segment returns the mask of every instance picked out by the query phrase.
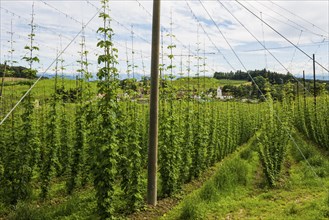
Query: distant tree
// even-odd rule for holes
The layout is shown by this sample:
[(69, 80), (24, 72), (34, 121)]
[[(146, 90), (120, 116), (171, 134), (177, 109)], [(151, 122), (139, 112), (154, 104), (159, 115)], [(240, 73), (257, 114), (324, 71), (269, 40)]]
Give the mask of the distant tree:
[(267, 81), (267, 79), (262, 76), (258, 76), (254, 78), (254, 81), (252, 85), (253, 85), (255, 93), (259, 94), (258, 95), (258, 98), (261, 94), (261, 93), (265, 94), (265, 90)]
[(258, 76), (261, 76), (267, 79), (272, 84), (281, 84), (293, 80), (294, 77), (291, 73), (283, 74), (275, 72), (272, 72), (265, 69), (261, 69), (263, 70), (249, 70), (248, 72), (244, 72), (240, 70), (238, 70), (235, 72), (215, 72), (214, 74), (214, 78), (219, 79), (243, 80), (251, 81), (250, 75), (253, 79), (254, 78)]
[(0, 64), (0, 75), (1, 77), (6, 69), (6, 74), (4, 75), (11, 77), (15, 77), (28, 78), (28, 74), (27, 74), (26, 70), (28, 70), (27, 68), (20, 66), (13, 66), (2, 64)]
[(120, 81), (120, 85), (121, 89), (128, 91), (128, 93), (131, 91), (137, 91), (138, 83), (137, 85), (137, 80), (133, 78), (128, 78)]

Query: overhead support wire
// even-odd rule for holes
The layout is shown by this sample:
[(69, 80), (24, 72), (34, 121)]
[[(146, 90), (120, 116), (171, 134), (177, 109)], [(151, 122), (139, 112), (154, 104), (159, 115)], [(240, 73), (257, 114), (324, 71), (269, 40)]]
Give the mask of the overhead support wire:
[[(296, 53), (296, 49), (295, 47), (293, 54), (293, 55), (288, 68), (291, 70), (292, 68), (292, 63), (295, 57)], [(298, 40), (297, 44), (298, 46), (303, 32), (302, 30), (301, 30)]]
[[(13, 12), (10, 10), (1, 6), (0, 9), (4, 11), (12, 16), (25, 21), (29, 23), (30, 22), (29, 19), (26, 18)], [(46, 27), (42, 25), (35, 23), (36, 27), (39, 29), (45, 30), (46, 31), (55, 35), (58, 35), (58, 30), (51, 28)], [(48, 45), (44, 43), (39, 42), (40, 45), (42, 45), (42, 47), (46, 47), (56, 53), (57, 49)], [(46, 4), (49, 7), (56, 10), (56, 11), (62, 13), (60, 14), (67, 15), (63, 12), (60, 12), (60, 10), (44, 2), (42, 3)], [(65, 52), (65, 55), (70, 55), (71, 58), (75, 58), (76, 56), (76, 55), (69, 52)], [(72, 38), (69, 37), (62, 34), (60, 34), (61, 36), (62, 37), (69, 41), (71, 41)], [(18, 36), (19, 39), (23, 39), (26, 37), (22, 35), (15, 33), (15, 36)], [(71, 17), (66, 16), (66, 17), (71, 19), (80, 24), (81, 25), (82, 23), (70, 16)], [(76, 41), (72, 41), (76, 44), (80, 44)], [(98, 50), (98, 48), (97, 48), (92, 51), (94, 51)], [(44, 56), (48, 58), (50, 57)], [(93, 31), (96, 32), (96, 31), (97, 30)]]
[(152, 17), (152, 15), (143, 5), (140, 1), (136, 0), (135, 1), (139, 4), (139, 8), (140, 7), (148, 14), (150, 14), (148, 15)]
[[(265, 37), (263, 24), (261, 21), (261, 26), (262, 32), (263, 44), (265, 48), (266, 46), (265, 41)], [(267, 59), (267, 55), (266, 51), (264, 51), (265, 65), (266, 70), (268, 67)], [(260, 12), (260, 15), (262, 19), (262, 12)]]
[[(323, 44), (328, 44), (329, 42), (329, 41), (325, 41), (325, 38), (324, 40), (317, 42), (315, 42), (311, 44), (299, 44), (299, 47), (314, 47), (314, 45)], [(296, 48), (293, 46), (282, 46), (280, 47), (267, 47), (268, 50), (276, 50), (281, 49)], [(254, 49), (252, 50), (246, 50), (242, 52), (250, 52), (261, 51), (265, 49)]]
[(203, 8), (206, 12), (211, 20), (212, 20), (213, 24), (214, 24), (221, 35), (234, 54), (237, 59), (244, 69), (247, 71), (247, 69), (243, 63), (240, 58), (235, 51), (221, 30), (218, 25), (214, 20), (207, 9), (205, 7), (201, 0), (199, 0), (199, 1)]
[(209, 40), (216, 49), (221, 55), (229, 66), (235, 71), (236, 70), (232, 65), (221, 51), (217, 46), (212, 40), (209, 35), (206, 31), (205, 29), (198, 18), (197, 17), (193, 11), (187, 0), (185, 0), (186, 3), (193, 17), (197, 22), (202, 29), (203, 31), (206, 35)]
[(279, 16), (284, 18), (288, 20), (287, 21), (295, 25), (300, 28), (302, 28), (304, 32), (308, 32), (314, 35), (321, 37), (326, 37), (325, 35), (316, 33), (313, 31), (297, 23), (284, 15), (281, 14), (273, 10), (274, 9), (267, 6), (259, 1), (257, 1), (257, 2), (268, 10), (273, 12)]
[[(266, 47), (251, 31), (235, 16), (221, 1), (217, 0), (218, 3), (234, 18), (249, 34), (265, 49), (280, 65), (288, 72), (290, 72), (274, 54), (266, 48)], [(297, 82), (303, 86), (303, 85), (296, 77), (292, 75), (293, 77)], [(309, 92), (306, 88), (305, 89)]]
[[(310, 59), (314, 59), (303, 50), (296, 45), (286, 37), (274, 28), (269, 24), (262, 19), (248, 8), (240, 2), (237, 0), (234, 1), (236, 2), (253, 15), (258, 19), (262, 21), (262, 22), (276, 33), (286, 40), (286, 41), (292, 45), (298, 50)], [(317, 61), (315, 61), (315, 63), (325, 70), (329, 72), (328, 68), (325, 67)]]
[[(114, 18), (112, 17), (111, 16), (111, 20), (115, 21), (117, 24), (125, 29), (130, 33), (131, 31), (132, 30), (128, 27), (127, 27)], [(93, 7), (97, 10), (99, 10), (99, 7), (98, 7), (89, 0), (85, 0), (87, 4), (91, 5)], [(152, 43), (143, 37), (137, 34), (134, 34), (143, 41), (149, 44), (150, 44)]]
[[(152, 16), (151, 12), (147, 10), (141, 2), (137, 0), (135, 0), (139, 5), (148, 15), (152, 17)], [(175, 39), (186, 51), (190, 50), (188, 48), (188, 46), (187, 46), (181, 41), (176, 37), (175, 38)], [(169, 30), (162, 25), (160, 24), (161, 26), (161, 30), (165, 31), (166, 33), (170, 33), (170, 30)], [(195, 53), (194, 55), (196, 55)]]
[[(264, 94), (260, 89), (258, 85), (254, 80), (253, 78), (244, 65), (239, 57), (230, 44), (227, 40), (225, 36), (220, 29), (217, 24), (212, 17), (208, 11), (205, 7), (201, 0), (199, 0), (199, 1), (204, 9), (219, 31), (237, 58), (242, 66), (243, 66), (249, 77), (256, 87), (256, 89), (260, 92), (261, 96), (265, 99), (266, 102), (268, 102), (268, 100)], [(285, 128), (283, 128), (287, 133), (287, 134), (306, 162), (310, 168), (315, 177), (320, 178), (316, 173), (314, 169), (309, 162), (303, 153), (293, 137), (289, 131)], [(279, 116), (275, 113), (274, 114), (276, 118), (279, 122), (280, 124), (284, 124), (283, 123)]]
[[(19, 15), (1, 6), (0, 5), (0, 9), (4, 10), (6, 13), (11, 14), (11, 15), (23, 20), (27, 21), (27, 23), (31, 22), (26, 18)], [(54, 30), (38, 24), (35, 24), (37, 28), (43, 29), (53, 33), (53, 34), (58, 35), (58, 34), (57, 30)], [(65, 38), (71, 40), (69, 37), (63, 36)], [(16, 34), (16, 35), (21, 36), (23, 35)]]
[[(64, 12), (52, 5), (48, 3), (44, 0), (39, 0), (43, 3), (54, 10), (63, 15), (67, 18), (71, 19), (71, 20), (80, 25), (82, 25), (84, 24), (80, 21), (71, 16)], [(125, 29), (130, 32), (131, 31), (130, 28), (127, 27), (112, 17), (111, 18), (112, 20), (117, 23), (117, 24)], [(94, 8), (95, 8), (97, 12), (100, 9), (96, 5), (90, 2), (89, 0), (85, 0), (85, 2)], [(152, 43), (141, 36), (137, 34), (134, 34), (143, 41), (147, 43), (147, 44), (151, 44)], [(89, 29), (95, 33), (98, 31), (90, 27), (87, 28)], [(119, 46), (123, 47), (125, 46), (118, 42), (116, 42)], [(128, 47), (129, 51), (130, 50), (132, 49)], [(98, 52), (98, 48), (94, 50), (97, 50)], [(77, 43), (76, 41), (75, 43)]]
[(297, 17), (313, 26), (314, 27), (318, 28), (320, 30), (329, 35), (329, 32), (314, 24), (295, 13), (294, 13), (291, 11), (279, 5), (273, 1), (272, 0), (268, 0), (274, 5), (275, 5), (280, 8), (286, 11), (296, 17)]
[(2, 120), (1, 119), (0, 126), (1, 126), (11, 114), (18, 106), (31, 91), (34, 88), (44, 75), (51, 67), (70, 46), (82, 32), (84, 29), (84, 28), (88, 26), (91, 21), (95, 18), (100, 11), (102, 9), (99, 9), (90, 19), (86, 24), (75, 36), (63, 50), (58, 53), (56, 57), (52, 62), (47, 68), (38, 78), (24, 94), (20, 99), (12, 108)]
[[(263, 11), (261, 11), (255, 7), (254, 6), (254, 5), (248, 2), (243, 2), (247, 5), (251, 8), (252, 8), (257, 11), (262, 12), (262, 15), (265, 15), (270, 18), (277, 22), (282, 23), (282, 24), (287, 25), (296, 30), (299, 31), (304, 30), (302, 31), (307, 32), (313, 34), (317, 36), (323, 37), (323, 35), (319, 34), (313, 32), (308, 30), (300, 25), (289, 22), (290, 21), (289, 18), (285, 18), (288, 20), (286, 21), (280, 17), (285, 17), (283, 16), (275, 16), (268, 14), (270, 13), (266, 13)], [(265, 6), (266, 10), (273, 11)], [(261, 18), (263, 19), (262, 16)]]
[[(59, 13), (69, 19), (80, 25), (83, 25), (83, 22), (82, 22), (57, 8), (46, 1), (42, 0), (40, 0), (42, 3)], [(28, 21), (28, 19), (24, 18), (19, 15), (18, 15), (13, 12), (9, 11), (9, 10), (2, 7), (0, 8), (6, 11), (6, 12), (11, 14), (21, 19)], [(57, 31), (40, 25), (37, 25), (37, 27), (44, 29), (56, 34), (57, 36), (58, 32)], [(110, 18), (113, 20), (119, 25), (124, 28), (130, 32), (131, 30), (124, 25), (119, 22), (113, 18)], [(86, 1), (86, 3), (90, 5), (96, 9), (98, 12), (99, 8), (96, 5), (87, 0)], [(149, 44), (151, 44), (151, 42), (149, 41), (137, 34), (134, 34), (138, 37), (143, 41)], [(87, 28), (95, 33), (98, 31), (92, 28), (93, 27), (89, 27)], [(69, 40), (71, 40), (72, 39), (64, 35), (61, 35), (65, 38)], [(97, 48), (92, 50), (92, 52), (97, 51), (95, 52), (99, 52), (99, 49)], [(120, 42), (116, 42), (119, 46), (123, 47), (123, 46)], [(78, 44), (78, 42), (74, 41), (74, 43)], [(133, 50), (132, 49), (128, 47), (129, 50)], [(49, 46), (45, 46), (47, 47), (51, 49)], [(68, 54), (70, 53), (65, 52)], [(54, 50), (53, 47), (52, 50)]]

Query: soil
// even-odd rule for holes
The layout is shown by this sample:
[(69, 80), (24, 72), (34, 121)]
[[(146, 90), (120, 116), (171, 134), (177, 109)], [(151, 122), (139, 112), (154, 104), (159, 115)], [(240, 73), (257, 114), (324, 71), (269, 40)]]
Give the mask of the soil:
[(141, 220), (157, 219), (161, 217), (166, 213), (168, 212), (174, 207), (178, 205), (180, 201), (193, 191), (201, 187), (205, 181), (206, 181), (213, 175), (220, 165), (221, 162), (219, 162), (207, 170), (197, 179), (193, 180), (189, 183), (185, 184), (182, 188), (180, 192), (177, 193), (171, 197), (160, 199), (158, 201), (157, 206), (154, 206), (148, 205), (142, 210), (134, 213), (128, 216), (128, 219)]

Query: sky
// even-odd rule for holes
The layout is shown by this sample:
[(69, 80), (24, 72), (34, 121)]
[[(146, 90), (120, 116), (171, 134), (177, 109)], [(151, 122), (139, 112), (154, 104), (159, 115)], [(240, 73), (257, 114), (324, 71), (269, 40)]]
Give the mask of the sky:
[[(162, 29), (160, 63), (164, 63), (166, 67), (170, 65), (168, 45), (175, 45), (173, 52), (173, 74), (186, 76), (189, 68), (191, 77), (198, 74), (212, 76), (215, 71), (226, 72), (240, 70), (268, 69), (282, 73), (289, 72), (300, 78), (304, 69), (309, 77), (312, 73), (312, 61), (308, 56), (315, 54), (316, 61), (329, 70), (329, 0), (311, 1), (240, 1), (241, 5), (237, 1), (197, 0), (189, 1), (181, 0), (177, 1), (163, 0), (161, 4), (161, 25)], [(98, 15), (100, 0), (64, 0), (32, 1), (0, 0), (1, 34), (0, 32), (1, 46), (0, 63), (6, 61), (16, 61), (18, 65), (27, 66), (26, 62), (22, 59), (28, 52), (23, 48), (29, 43), (28, 34), (32, 31), (30, 27), (33, 1), (34, 3), (34, 22), (36, 26), (34, 43), (40, 50), (34, 54), (40, 58), (40, 63), (33, 64), (39, 73), (54, 73), (56, 56), (63, 50), (61, 57), (65, 68), (64, 72), (73, 76), (79, 67), (78, 61), (80, 57), (82, 24), (88, 24), (84, 30), (86, 46), (89, 52), (88, 59), (90, 63), (89, 70), (96, 74), (98, 67), (97, 56), (103, 52), (96, 46), (101, 36), (95, 32), (103, 24)], [(115, 33), (113, 40), (115, 46), (118, 50), (118, 66), (121, 76), (126, 76), (128, 65), (133, 65), (135, 74), (150, 75), (152, 11), (152, 0), (112, 0), (110, 4), (111, 25)], [(316, 65), (316, 71), (319, 79), (329, 79), (328, 71)], [(300, 48), (304, 53), (298, 50), (282, 36)], [(169, 74), (170, 70), (165, 71)]]

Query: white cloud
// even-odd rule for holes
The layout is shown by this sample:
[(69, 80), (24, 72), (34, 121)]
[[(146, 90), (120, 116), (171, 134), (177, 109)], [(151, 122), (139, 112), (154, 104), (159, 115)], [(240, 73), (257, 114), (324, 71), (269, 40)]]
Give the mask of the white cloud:
[[(173, 15), (173, 33), (177, 39), (173, 41), (177, 48), (173, 50), (175, 55), (188, 55), (188, 47), (190, 46), (192, 53), (196, 54), (197, 44), (197, 29), (199, 33), (200, 51), (202, 55), (204, 46), (208, 53), (216, 52), (216, 54), (206, 54), (208, 68), (220, 71), (230, 71), (231, 68), (217, 51), (211, 42), (215, 44), (236, 69), (242, 68), (227, 44), (213, 23), (213, 19), (226, 37), (247, 68), (252, 69), (265, 68), (265, 62), (264, 51), (245, 52), (263, 48), (217, 1), (202, 1), (212, 18), (211, 19), (203, 8), (199, 1), (189, 1), (188, 3), (210, 37), (212, 42), (208, 38), (198, 26), (185, 1), (162, 1), (161, 15), (161, 24), (167, 31), (170, 29), (171, 11)], [(314, 46), (302, 47), (308, 54), (316, 53), (317, 59), (328, 66), (329, 52), (328, 38), (329, 26), (329, 1), (273, 1), (240, 1), (247, 7), (259, 16), (261, 11), (264, 20), (294, 43), (311, 45), (326, 38), (326, 43), (314, 44)], [(97, 11), (100, 6), (98, 1), (46, 1), (35, 1), (35, 21), (37, 25), (35, 42), (40, 48), (39, 54), (42, 62), (38, 67), (43, 70), (50, 65), (56, 55), (56, 51), (60, 46), (59, 35), (62, 35), (62, 45), (63, 49), (81, 29), (81, 22), (86, 23)], [(119, 51), (120, 68), (123, 72), (126, 68), (126, 42), (128, 46), (128, 53), (131, 60), (131, 26), (133, 26), (134, 36), (134, 60), (138, 66), (137, 71), (143, 72), (141, 54), (142, 52), (145, 69), (148, 74), (150, 68), (151, 36), (151, 25), (152, 1), (122, 1), (110, 1), (111, 15), (114, 19), (112, 23), (115, 33), (114, 42)], [(8, 59), (10, 22), (13, 19), (15, 59), (24, 65), (20, 58), (26, 53), (23, 49), (27, 41), (32, 1), (1, 1), (1, 61)], [(287, 42), (265, 25), (235, 2), (221, 1), (262, 43), (264, 39), (266, 47), (292, 46)], [(308, 74), (312, 70), (307, 57), (292, 47), (282, 49), (272, 50), (273, 54), (287, 67), (291, 68), (294, 73), (300, 73), (304, 68)], [(91, 70), (97, 72), (97, 54), (101, 52), (96, 46), (99, 37), (95, 32), (102, 23), (97, 15), (90, 23), (85, 31), (87, 48), (90, 52)], [(72, 64), (74, 70), (74, 61), (79, 59), (80, 37), (78, 37), (63, 55), (66, 64)], [(268, 68), (286, 72), (267, 52)], [(176, 66), (179, 67), (181, 60), (186, 70), (188, 56), (177, 56), (174, 61)], [(170, 41), (165, 31), (164, 36), (164, 47), (166, 48)], [(193, 63), (192, 72), (197, 70)], [(165, 54), (169, 53), (168, 49), (164, 49)], [(170, 61), (164, 56), (165, 63)], [(293, 65), (289, 64), (293, 57)], [(197, 62), (193, 57), (191, 62)], [(11, 11), (17, 15), (11, 15)], [(181, 71), (177, 67), (176, 72)]]

